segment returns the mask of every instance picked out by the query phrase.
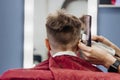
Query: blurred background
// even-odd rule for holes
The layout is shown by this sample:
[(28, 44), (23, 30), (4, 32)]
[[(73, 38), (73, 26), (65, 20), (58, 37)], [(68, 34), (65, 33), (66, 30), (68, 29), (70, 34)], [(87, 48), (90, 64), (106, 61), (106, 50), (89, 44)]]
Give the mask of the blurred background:
[[(24, 33), (25, 13), (25, 0), (0, 0), (0, 74), (9, 69), (18, 68), (23, 68), (24, 58)], [(33, 62), (36, 64), (46, 59), (47, 59), (48, 55), (47, 54), (47, 50), (44, 43), (44, 39), (46, 38), (45, 23), (46, 17), (48, 14), (48, 13), (52, 12), (56, 9), (56, 5), (58, 6), (57, 8), (65, 8), (69, 13), (73, 14), (78, 17), (88, 13), (88, 6), (87, 4), (88, 0), (34, 0), (34, 4), (33, 25), (34, 26), (33, 33)], [(101, 35), (104, 36), (120, 47), (120, 36), (119, 38), (120, 30), (120, 0), (98, 0), (97, 11), (97, 35)]]

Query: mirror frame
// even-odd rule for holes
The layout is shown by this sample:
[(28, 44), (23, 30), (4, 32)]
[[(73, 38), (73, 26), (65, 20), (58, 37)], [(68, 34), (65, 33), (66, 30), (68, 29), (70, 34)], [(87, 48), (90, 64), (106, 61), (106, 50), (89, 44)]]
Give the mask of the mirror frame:
[[(34, 0), (24, 0), (24, 51), (23, 66), (25, 68), (29, 68), (33, 67), (33, 43), (34, 45), (33, 40), (33, 33), (34, 29), (33, 24), (34, 26), (34, 20), (33, 22), (34, 18)], [(92, 17), (92, 27), (91, 29), (92, 35), (97, 35), (97, 20), (98, 6), (98, 0), (87, 0), (88, 2), (88, 15), (91, 15)]]
[(25, 68), (29, 68), (33, 66), (33, 33), (34, 29), (33, 31), (34, 27), (33, 29), (34, 21), (33, 22), (34, 18), (34, 0), (24, 0), (24, 51), (23, 66)]

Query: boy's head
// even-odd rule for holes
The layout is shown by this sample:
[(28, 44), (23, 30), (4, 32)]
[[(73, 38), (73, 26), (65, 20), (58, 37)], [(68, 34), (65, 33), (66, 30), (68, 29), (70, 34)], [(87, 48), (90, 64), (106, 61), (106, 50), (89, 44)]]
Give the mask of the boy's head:
[(81, 21), (79, 20), (80, 19), (70, 14), (65, 13), (65, 11), (61, 10), (58, 11), (52, 14), (49, 14), (47, 18), (46, 25), (47, 35), (48, 39), (46, 40), (47, 46), (49, 50), (53, 50), (57, 52), (58, 51), (63, 51), (70, 50), (74, 51), (77, 47), (78, 42), (80, 38), (80, 35)]

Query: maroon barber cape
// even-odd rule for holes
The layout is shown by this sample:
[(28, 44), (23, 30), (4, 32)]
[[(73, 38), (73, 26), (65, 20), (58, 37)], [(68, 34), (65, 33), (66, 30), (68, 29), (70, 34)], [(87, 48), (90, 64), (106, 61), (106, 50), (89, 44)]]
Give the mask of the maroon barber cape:
[(43, 62), (42, 62), (35, 67), (30, 69), (19, 69), (9, 70), (4, 73), (3, 74), (2, 76), (1, 74), (0, 80), (120, 80), (120, 74), (116, 73), (105, 73), (100, 71), (102, 70), (100, 70), (94, 66), (87, 62), (77, 57), (71, 56), (66, 55), (68, 56), (63, 56), (51, 57), (47, 60)]

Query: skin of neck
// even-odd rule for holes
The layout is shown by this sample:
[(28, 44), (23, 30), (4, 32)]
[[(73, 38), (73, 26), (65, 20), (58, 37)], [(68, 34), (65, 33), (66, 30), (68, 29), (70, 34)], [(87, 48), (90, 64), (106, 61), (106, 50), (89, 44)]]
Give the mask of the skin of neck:
[(47, 48), (50, 53), (51, 51), (52, 55), (53, 55), (58, 52), (67, 51), (71, 51), (76, 53), (78, 50), (78, 46), (76, 45), (77, 46), (73, 48), (71, 44), (65, 45), (64, 49), (63, 46), (64, 45), (54, 46), (57, 44), (54, 42), (52, 43), (48, 41), (50, 40), (46, 39), (45, 38), (45, 43)]

